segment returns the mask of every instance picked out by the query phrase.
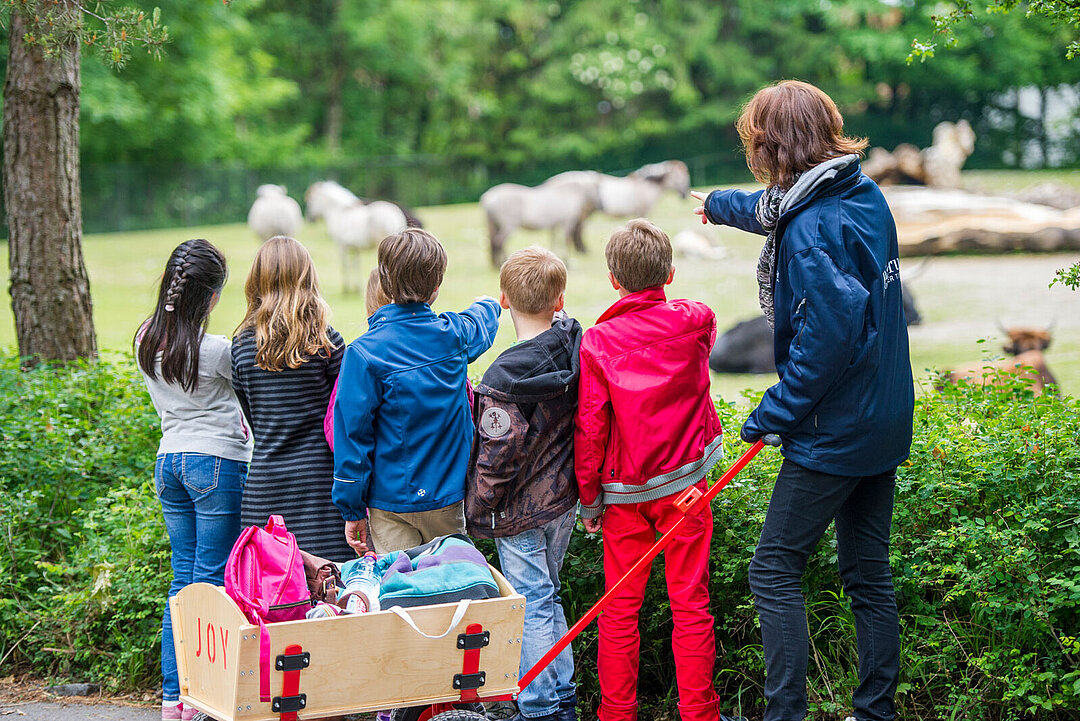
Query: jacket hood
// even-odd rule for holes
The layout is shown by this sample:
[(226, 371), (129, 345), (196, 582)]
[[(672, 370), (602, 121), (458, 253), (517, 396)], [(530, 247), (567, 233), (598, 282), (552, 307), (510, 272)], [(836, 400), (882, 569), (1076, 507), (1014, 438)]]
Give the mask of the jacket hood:
[(794, 211), (801, 210), (819, 197), (840, 192), (857, 182), (861, 169), (857, 154), (849, 154), (828, 160), (804, 172), (796, 183), (788, 190), (780, 204), (779, 213), (781, 217), (790, 217)]
[(583, 331), (577, 320), (559, 314), (553, 321), (552, 328), (531, 339), (518, 343), (502, 353), (488, 369), (475, 392), (516, 402), (537, 402), (576, 389), (579, 372), (579, 351)]

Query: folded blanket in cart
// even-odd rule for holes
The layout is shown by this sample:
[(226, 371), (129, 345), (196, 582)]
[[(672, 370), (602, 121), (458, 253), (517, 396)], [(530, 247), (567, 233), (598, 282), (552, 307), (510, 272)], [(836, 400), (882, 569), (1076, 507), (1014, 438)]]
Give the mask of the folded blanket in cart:
[(454, 534), (440, 537), (415, 548), (389, 553), (379, 559), (377, 569), (383, 573), (379, 598), (381, 609), (387, 609), (393, 606), (410, 607), (456, 602), (465, 599), (483, 599), (500, 597), (500, 592), (484, 557), (465, 535)]

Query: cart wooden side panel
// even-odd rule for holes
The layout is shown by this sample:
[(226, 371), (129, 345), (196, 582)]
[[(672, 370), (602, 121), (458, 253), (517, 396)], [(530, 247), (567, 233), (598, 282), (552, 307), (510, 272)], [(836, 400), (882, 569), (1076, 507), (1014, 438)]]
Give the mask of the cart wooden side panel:
[[(459, 700), (461, 692), (453, 687), (454, 675), (462, 673), (463, 651), (457, 647), (457, 638), (470, 624), (479, 624), (490, 633), (489, 645), (480, 650), (480, 669), (486, 672), (486, 684), (476, 691), (482, 696), (516, 695), (525, 602), (497, 571), (492, 570), (503, 597), (471, 602), (460, 621), (450, 628), (458, 604), (445, 604), (408, 609), (408, 614), (421, 631), (436, 638), (426, 638), (391, 611), (270, 624), (271, 662), (290, 645), (299, 645), (310, 655), (310, 666), (300, 672), (300, 692), (308, 698), (300, 719)], [(267, 721), (278, 718), (268, 702), (259, 702), (259, 628), (247, 621), (221, 587), (195, 583), (173, 598), (173, 621), (183, 702), (223, 721)], [(283, 673), (270, 668), (271, 697), (282, 695)]]

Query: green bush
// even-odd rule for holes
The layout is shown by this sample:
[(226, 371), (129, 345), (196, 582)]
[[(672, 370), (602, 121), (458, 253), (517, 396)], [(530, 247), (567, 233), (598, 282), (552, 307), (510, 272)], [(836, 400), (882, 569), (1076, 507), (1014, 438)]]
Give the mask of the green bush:
[[(917, 401), (911, 459), (899, 469), (891, 557), (900, 613), (902, 666), (898, 700), (901, 718), (986, 719), (1075, 718), (1080, 711), (1080, 473), (1080, 407), (1075, 399), (1049, 394), (1035, 398), (1026, 382), (1007, 379), (998, 388), (964, 384), (924, 395)], [(766, 448), (714, 502), (711, 599), (717, 626), (717, 685), (726, 712), (761, 713), (764, 672), (759, 632), (747, 575), (781, 457)], [(831, 528), (808, 564), (804, 585), (811, 638), (809, 693), (813, 718), (844, 717), (850, 710), (850, 695), (858, 681), (854, 622), (836, 570), (836, 542)], [(675, 717), (674, 665), (669, 648), (671, 624), (660, 560), (656, 562), (643, 606), (640, 696), (654, 718)], [(602, 591), (599, 539), (578, 533), (571, 543), (567, 593), (576, 619)], [(745, 414), (728, 404), (718, 407), (729, 436), (726, 441), (727, 459), (713, 474), (716, 478), (747, 447), (734, 439)], [(580, 668), (595, 668), (595, 626), (575, 646)], [(580, 675), (587, 706), (599, 701), (595, 674)]]
[[(892, 556), (902, 627), (902, 675), (898, 698), (902, 717), (986, 719), (1075, 718), (1080, 711), (1080, 408), (1074, 399), (1049, 393), (1035, 398), (1023, 381), (986, 389), (966, 384), (926, 394), (917, 401), (912, 456), (899, 470)], [(168, 547), (151, 478), (158, 422), (131, 360), (20, 372), (16, 358), (0, 361), (3, 446), (0, 450), (0, 655), (4, 666), (51, 677), (99, 680), (114, 690), (156, 687), (160, 620), (168, 578)], [(760, 716), (764, 670), (747, 572), (781, 456), (767, 448), (714, 503), (711, 593), (717, 624), (717, 686), (726, 711)], [(805, 584), (812, 643), (809, 684), (813, 718), (843, 717), (858, 676), (854, 624), (835, 569), (836, 545), (830, 530), (808, 565)], [(669, 641), (672, 627), (659, 559), (643, 603), (640, 694), (645, 718), (675, 718), (676, 693)], [(578, 618), (603, 592), (600, 538), (578, 531), (565, 563), (563, 596), (570, 618)], [(597, 700), (595, 623), (575, 643), (583, 708), (592, 709)], [(721, 403), (728, 455), (715, 477), (747, 448), (735, 438), (745, 409)]]
[(90, 678), (103, 681), (111, 688), (127, 690), (155, 684), (161, 613), (168, 576), (168, 545), (151, 481), (158, 436), (158, 419), (130, 357), (115, 363), (101, 361), (22, 371), (17, 358), (0, 358), (0, 437), (4, 438), (0, 458), (0, 659), (14, 668), (48, 676)]

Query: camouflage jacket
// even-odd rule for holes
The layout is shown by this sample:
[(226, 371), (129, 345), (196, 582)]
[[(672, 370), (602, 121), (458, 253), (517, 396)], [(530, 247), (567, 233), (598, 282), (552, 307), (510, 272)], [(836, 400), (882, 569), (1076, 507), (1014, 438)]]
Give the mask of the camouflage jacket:
[(558, 318), (550, 330), (512, 347), (498, 357), (475, 390), (473, 413), (475, 429), (466, 490), (465, 511), (469, 535), (480, 538), (507, 537), (538, 527), (569, 511), (577, 503), (577, 486), (574, 473), (573, 435), (577, 403), (581, 327), (575, 319)]

